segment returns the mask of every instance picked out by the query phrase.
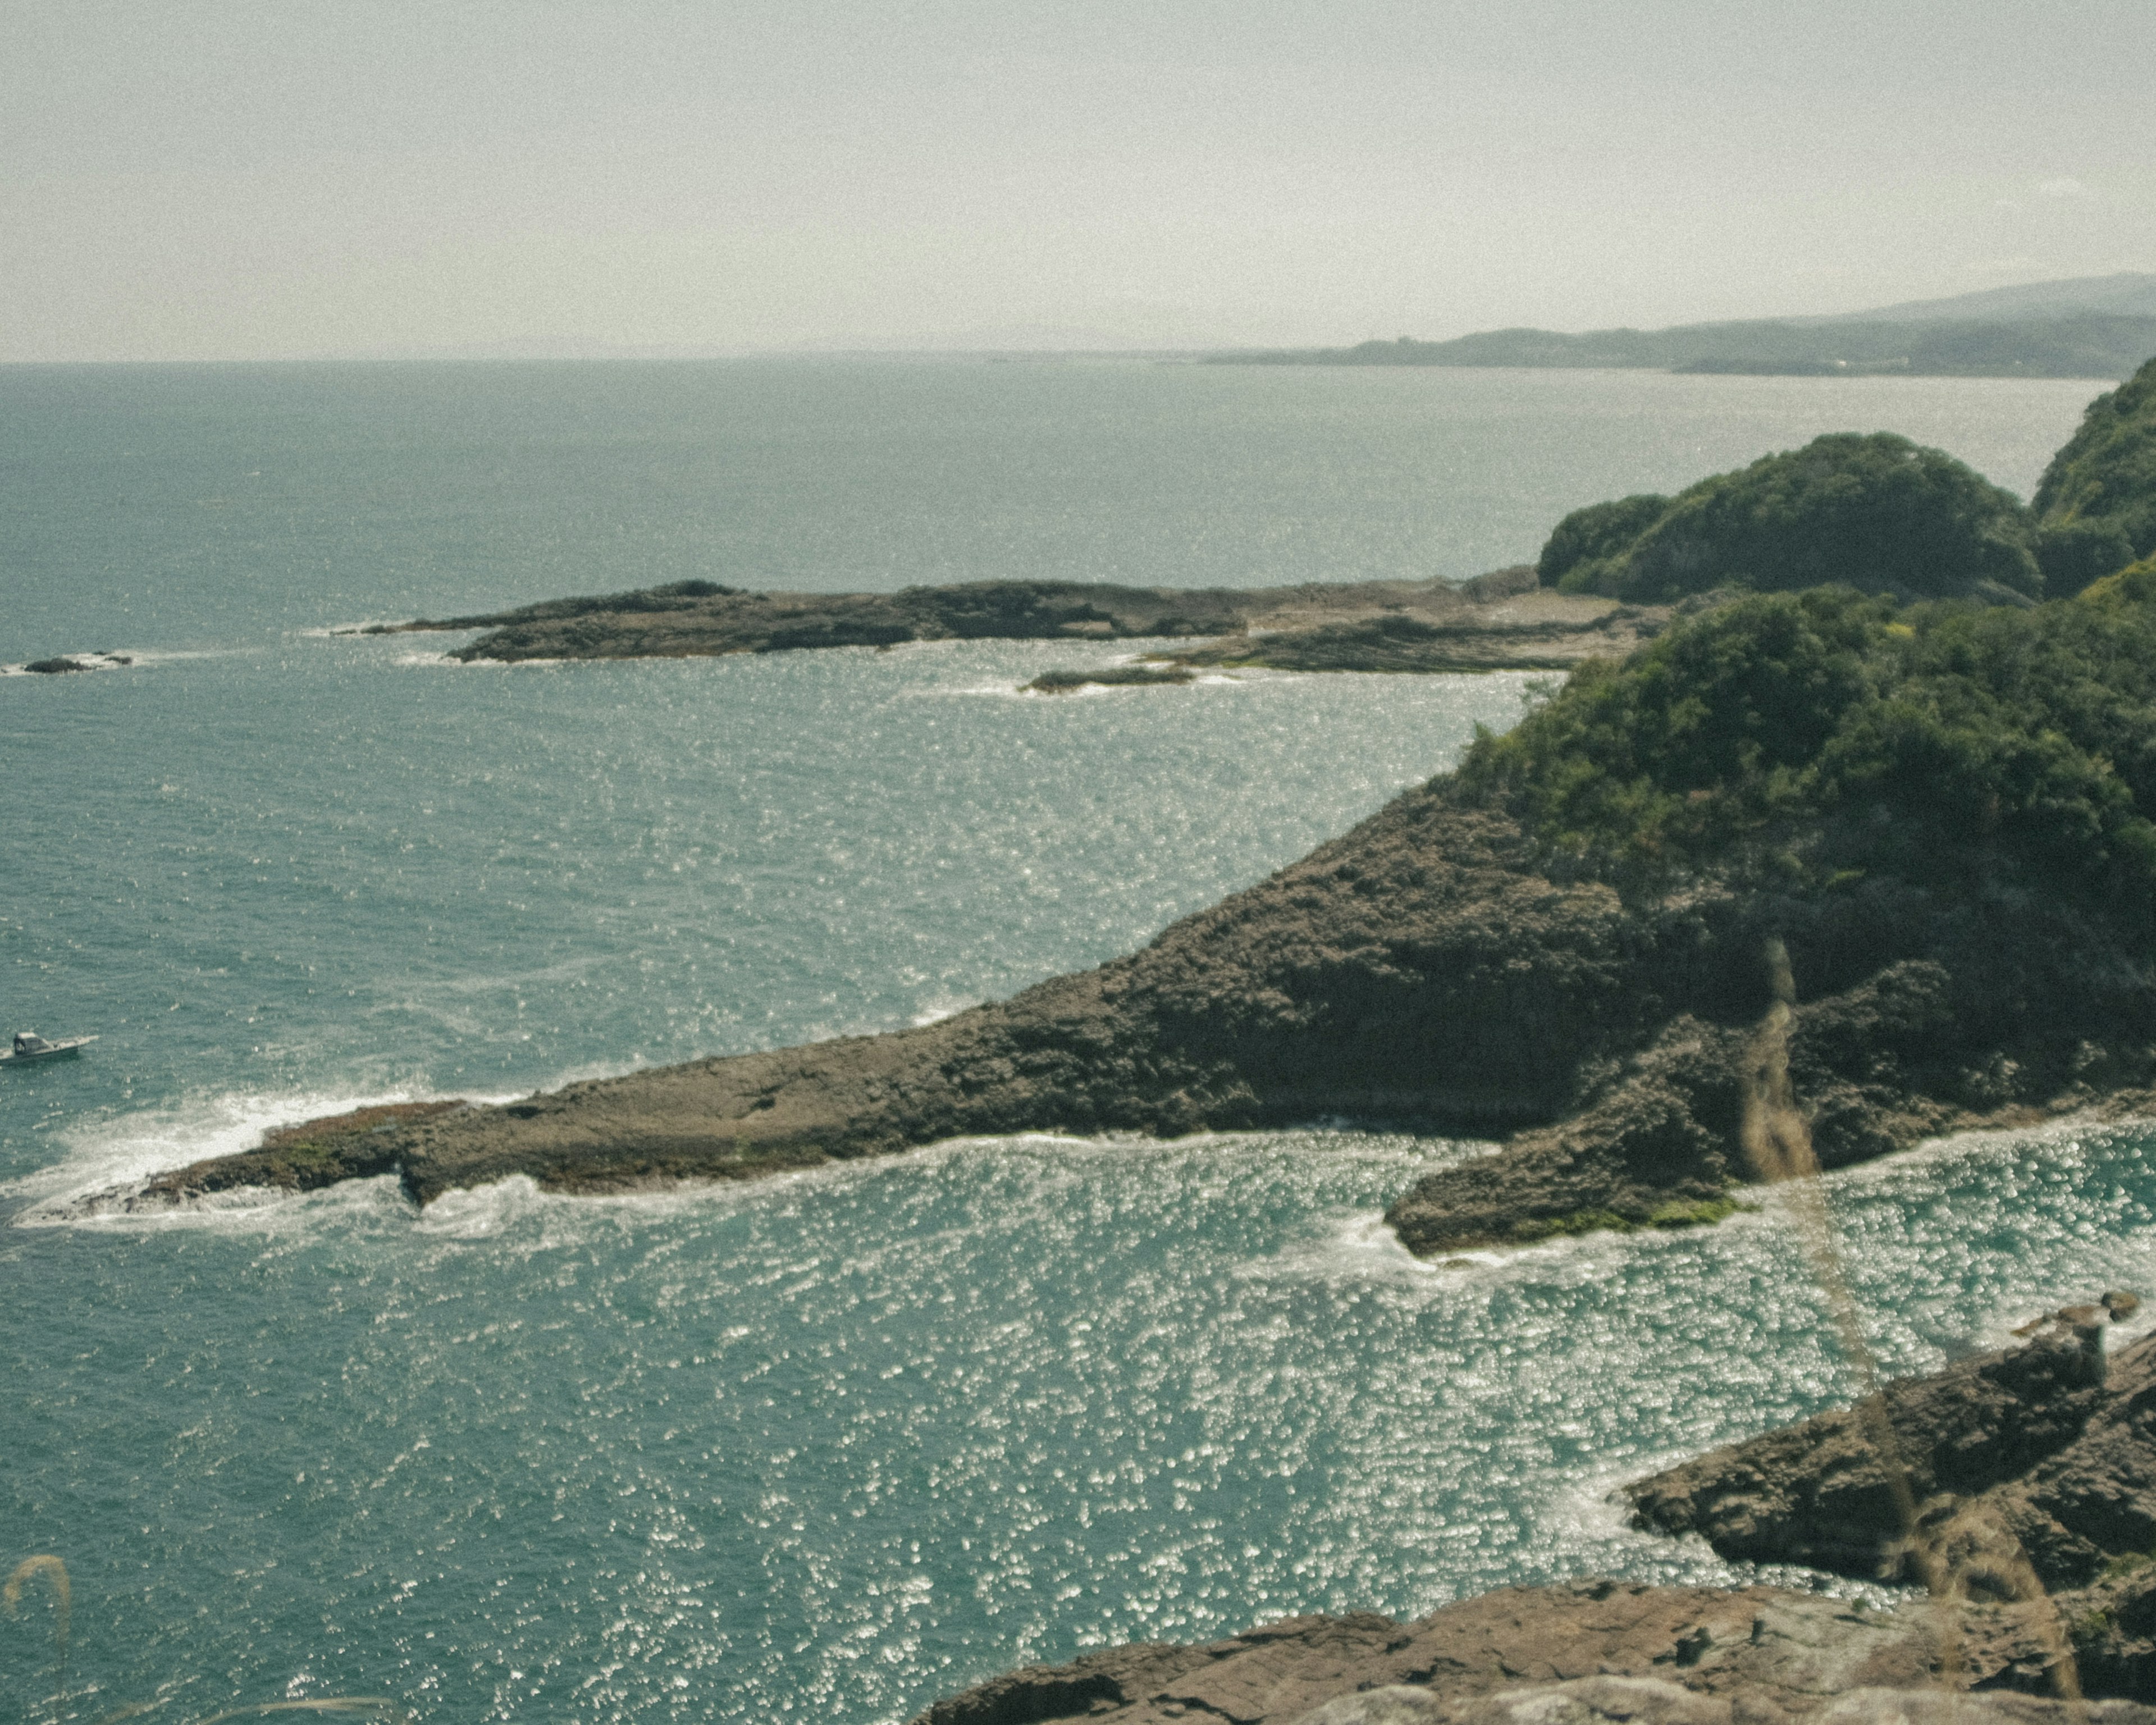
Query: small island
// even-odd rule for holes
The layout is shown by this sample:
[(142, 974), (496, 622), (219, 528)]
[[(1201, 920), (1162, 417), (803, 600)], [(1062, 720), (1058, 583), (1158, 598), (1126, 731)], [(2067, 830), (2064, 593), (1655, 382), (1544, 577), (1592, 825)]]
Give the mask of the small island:
[[(1622, 654), (1658, 631), (1667, 614), (1657, 608), (1546, 588), (1532, 566), (1517, 566), (1458, 583), (1440, 580), (1305, 584), (1273, 588), (1140, 588), (1097, 583), (1007, 581), (906, 588), (894, 593), (756, 593), (700, 580), (603, 597), (548, 601), (508, 611), (375, 626), (352, 633), (486, 630), (450, 655), (468, 662), (712, 656), (953, 640), (1104, 641), (1200, 638), (1198, 644), (1156, 655), (1165, 666), (1239, 665), (1299, 670), (1446, 671), (1568, 669), (1587, 657)], [(1171, 669), (1158, 674), (1078, 674), (1080, 682), (1180, 682)]]

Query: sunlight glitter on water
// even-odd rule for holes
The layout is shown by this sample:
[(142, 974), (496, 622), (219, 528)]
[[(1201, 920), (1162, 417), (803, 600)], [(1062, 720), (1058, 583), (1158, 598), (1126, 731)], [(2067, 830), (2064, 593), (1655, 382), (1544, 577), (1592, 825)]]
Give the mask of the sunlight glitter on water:
[[(1504, 726), (1544, 679), (1251, 676), (1062, 701), (1018, 696), (1039, 673), (1126, 659), (1143, 644), (964, 643), (722, 660), (467, 667), (441, 656), (458, 637), (333, 637), (339, 620), (454, 614), (688, 578), (824, 588), (1016, 577), (1204, 583), (1466, 574), (1529, 556), (1567, 508), (1691, 479), (1851, 424), (1907, 431), (2025, 490), (2091, 392), (2049, 381), (1703, 379), (1595, 373), (1372, 375), (1203, 367), (863, 367), (56, 368), (11, 377), (0, 424), (20, 506), (0, 516), (9, 664), (92, 643), (136, 657), (111, 673), (3, 683), (12, 820), (0, 824), (0, 968), (14, 1024), (104, 1036), (81, 1061), (0, 1081), (0, 1266), (3, 1520), (23, 1550), (64, 1553), (75, 1580), (71, 1677), (105, 1710), (156, 1699), (178, 1721), (268, 1699), (388, 1692), (437, 1719), (888, 1721), (989, 1671), (1136, 1635), (1206, 1635), (1303, 1609), (1420, 1609), (1467, 1590), (1587, 1568), (1717, 1578), (1711, 1556), (1626, 1531), (1607, 1488), (1656, 1463), (1835, 1400), (1843, 1380), (1771, 1208), (1699, 1235), (1584, 1239), (1444, 1271), (1409, 1260), (1378, 1219), (1404, 1185), (1461, 1146), (1334, 1132), (1111, 1146), (1028, 1137), (725, 1189), (572, 1202), (512, 1180), (414, 1212), (388, 1178), (295, 1199), (235, 1197), (190, 1213), (72, 1219), (64, 1199), (249, 1142), (264, 1126), (388, 1098), (508, 1095), (660, 1062), (908, 1024), (1111, 956), (1305, 852), (1455, 760), (1476, 722)], [(2143, 1138), (2115, 1132), (1950, 1146), (1840, 1183), (1857, 1279), (1889, 1368), (1921, 1368), (2078, 1291), (2151, 1285)], [(47, 1640), (0, 1633), (0, 1694), (25, 1693)]]
[[(956, 1143), (890, 1163), (825, 1168), (762, 1184), (594, 1200), (549, 1198), (522, 1179), (448, 1197), (420, 1215), (367, 1186), (217, 1216), (184, 1236), (141, 1221), (132, 1252), (162, 1254), (182, 1281), (218, 1275), (218, 1312), (138, 1313), (184, 1466), (131, 1486), (162, 1561), (149, 1601), (192, 1589), (215, 1620), (182, 1635), (191, 1658), (246, 1661), (318, 1620), (341, 1626), (310, 1667), (351, 1684), (397, 1682), (490, 1717), (903, 1717), (935, 1695), (1013, 1663), (1124, 1639), (1204, 1636), (1294, 1610), (1379, 1609), (1408, 1615), (1484, 1587), (1599, 1569), (1694, 1582), (1736, 1575), (1703, 1548), (1630, 1532), (1608, 1491), (1660, 1463), (1835, 1402), (1845, 1392), (1810, 1286), (1772, 1206), (1699, 1233), (1588, 1236), (1450, 1271), (1415, 1263), (1382, 1235), (1374, 1209), (1419, 1173), (1476, 1147), (1343, 1132), (1287, 1132), (1121, 1144), (1038, 1137)], [(1953, 1144), (1835, 1181), (1856, 1282), (1890, 1369), (1926, 1368), (2081, 1286), (2148, 1285), (2156, 1138), (2119, 1130)], [(99, 1378), (49, 1357), (39, 1368), (74, 1381), (83, 1491), (113, 1490), (147, 1434), (128, 1378)], [(279, 1568), (270, 1592), (240, 1571), (202, 1571), (192, 1529), (244, 1506)], [(148, 1681), (179, 1646), (164, 1630), (110, 1679)]]

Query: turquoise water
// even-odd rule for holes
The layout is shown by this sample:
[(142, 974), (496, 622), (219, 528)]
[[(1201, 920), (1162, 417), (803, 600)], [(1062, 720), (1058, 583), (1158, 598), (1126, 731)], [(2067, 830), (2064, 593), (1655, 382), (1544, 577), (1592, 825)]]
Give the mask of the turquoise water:
[[(1204, 1635), (1305, 1609), (1424, 1609), (1466, 1591), (1594, 1568), (1706, 1579), (1732, 1573), (1704, 1552), (1626, 1532), (1605, 1492), (1645, 1466), (1834, 1401), (1840, 1383), (1810, 1291), (1772, 1209), (1696, 1236), (1586, 1240), (1450, 1272), (1406, 1260), (1376, 1216), (1414, 1174), (1470, 1147), (1327, 1129), (1145, 1144), (995, 1140), (734, 1190), (608, 1201), (552, 1199), (516, 1181), (410, 1213), (387, 1182), (162, 1217), (69, 1220), (69, 1199), (356, 1101), (427, 1095), (507, 1096), (589, 1073), (921, 1021), (1113, 952), (1292, 858), (1453, 759), (1474, 723), (1508, 723), (1535, 680), (1265, 676), (1052, 700), (1015, 693), (1037, 671), (1128, 649), (974, 644), (705, 662), (459, 668), (434, 638), (331, 638), (332, 624), (701, 576), (828, 587), (1040, 573), (1196, 582), (1470, 571), (1527, 556), (1554, 514), (1593, 495), (1676, 483), (1846, 422), (1909, 430), (2023, 490), (2078, 415), (2083, 386), (1507, 374), (1388, 377), (1142, 367), (842, 366), (0, 371), (0, 661), (106, 646), (140, 655), (129, 671), (0, 680), (9, 813), (0, 826), (0, 989), (10, 1024), (104, 1037), (80, 1062), (0, 1075), (0, 1298), (7, 1300), (0, 1563), (57, 1552), (74, 1579), (68, 1698), (53, 1695), (49, 1610), (0, 1623), (0, 1713), (95, 1719), (134, 1702), (176, 1722), (273, 1699), (386, 1693), (436, 1719), (890, 1721), (1008, 1665), (1132, 1637)], [(1920, 1368), (2097, 1286), (2149, 1290), (2156, 1137), (2128, 1130), (1960, 1142), (1840, 1182), (1859, 1284), (1891, 1364)]]

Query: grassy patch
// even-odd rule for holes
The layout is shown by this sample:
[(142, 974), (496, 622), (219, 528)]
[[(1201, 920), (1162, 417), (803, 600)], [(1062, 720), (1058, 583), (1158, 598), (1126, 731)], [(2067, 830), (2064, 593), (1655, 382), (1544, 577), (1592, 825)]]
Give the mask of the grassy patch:
[(1630, 1233), (1648, 1229), (1674, 1230), (1712, 1224), (1738, 1212), (1748, 1213), (1757, 1209), (1731, 1196), (1692, 1200), (1672, 1200), (1642, 1214), (1628, 1214), (1604, 1209), (1586, 1209), (1557, 1215), (1527, 1219), (1514, 1225), (1511, 1238), (1516, 1244), (1530, 1244), (1548, 1239), (1576, 1236), (1597, 1232)]
[(1660, 1206), (1647, 1218), (1647, 1225), (1656, 1229), (1672, 1230), (1712, 1224), (1738, 1213), (1753, 1213), (1758, 1208), (1732, 1197), (1725, 1197), (1688, 1202), (1674, 1202)]

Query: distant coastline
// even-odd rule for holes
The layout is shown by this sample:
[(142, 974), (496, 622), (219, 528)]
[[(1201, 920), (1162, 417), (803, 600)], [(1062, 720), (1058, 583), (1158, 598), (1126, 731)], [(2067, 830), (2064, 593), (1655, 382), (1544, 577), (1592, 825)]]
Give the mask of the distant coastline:
[(1858, 323), (1819, 328), (1770, 321), (1699, 326), (1650, 331), (1620, 329), (1573, 334), (1527, 328), (1481, 332), (1445, 341), (1371, 341), (1346, 348), (1251, 351), (1207, 356), (1206, 364), (1645, 369), (1694, 374), (1846, 377), (1887, 375), (2120, 379), (2156, 353), (2156, 316), (2002, 322)]
[(1843, 377), (1898, 375), (2123, 379), (2156, 353), (2156, 275), (2121, 275), (1971, 295), (1847, 316), (1699, 323), (1650, 331), (1620, 327), (1573, 334), (1524, 326), (1481, 331), (1445, 341), (1373, 340), (1344, 347), (1241, 350), (1209, 355), (1209, 364), (1650, 369), (1683, 373)]

